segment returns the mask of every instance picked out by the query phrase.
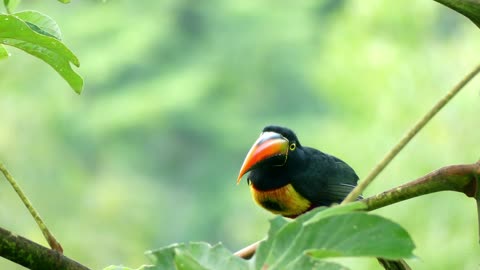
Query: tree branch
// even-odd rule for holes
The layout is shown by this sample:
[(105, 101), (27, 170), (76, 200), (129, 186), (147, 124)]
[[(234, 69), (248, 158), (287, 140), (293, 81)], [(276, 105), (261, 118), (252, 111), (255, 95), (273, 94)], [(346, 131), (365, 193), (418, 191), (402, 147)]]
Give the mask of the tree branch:
[(454, 165), (441, 168), (413, 181), (365, 199), (361, 201), (367, 204), (367, 211), (373, 210), (396, 203), (401, 201), (420, 196), (441, 191), (454, 191), (463, 193), (470, 197), (478, 198), (478, 184), (477, 180), (480, 179), (480, 160), (477, 163), (464, 165)]
[(89, 268), (63, 255), (57, 251), (50, 249), (29, 240), (23, 237), (14, 234), (7, 230), (0, 228), (0, 256), (29, 269), (36, 270), (48, 269), (65, 270), (89, 270)]

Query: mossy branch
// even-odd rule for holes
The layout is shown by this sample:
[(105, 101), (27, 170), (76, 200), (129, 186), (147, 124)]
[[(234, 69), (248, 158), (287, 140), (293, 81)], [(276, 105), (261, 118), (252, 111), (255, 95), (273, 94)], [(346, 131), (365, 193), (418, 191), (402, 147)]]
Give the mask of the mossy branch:
[(478, 200), (478, 190), (480, 175), (480, 161), (476, 162), (478, 163), (462, 165), (454, 165), (441, 168), (413, 181), (407, 183), (398, 187), (389, 190), (384, 192), (362, 200), (367, 206), (367, 211), (373, 210), (412, 198), (441, 191), (454, 191), (463, 193)]
[(9, 231), (2, 228), (0, 228), (0, 256), (25, 267), (34, 270), (52, 269), (61, 270), (89, 270), (89, 268), (63, 255), (59, 252), (45, 247), (20, 236), (16, 235)]

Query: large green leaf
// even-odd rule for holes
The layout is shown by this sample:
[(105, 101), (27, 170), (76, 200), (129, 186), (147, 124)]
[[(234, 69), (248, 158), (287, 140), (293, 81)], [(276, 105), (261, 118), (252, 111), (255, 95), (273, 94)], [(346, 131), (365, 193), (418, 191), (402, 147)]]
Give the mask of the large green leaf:
[(146, 252), (155, 266), (151, 269), (174, 270), (208, 270), (221, 269), (244, 270), (283, 269), (287, 270), (310, 269), (345, 270), (344, 266), (324, 260), (325, 258), (342, 257), (378, 257), (388, 259), (397, 259), (413, 257), (414, 244), (406, 231), (397, 224), (382, 217), (357, 211), (364, 209), (365, 205), (360, 202), (329, 208), (321, 207), (307, 213), (290, 222), (280, 216), (270, 220), (270, 229), (266, 240), (262, 241), (254, 257), (249, 261), (238, 258), (220, 244), (212, 246), (206, 243), (175, 244), (155, 251)]
[(206, 243), (196, 242), (186, 244), (177, 244), (154, 251), (147, 252), (147, 256), (151, 259), (155, 266), (155, 269), (169, 270), (182, 269), (207, 269), (211, 270), (220, 269), (243, 270), (249, 269), (247, 261), (235, 256), (221, 244), (217, 244), (213, 246)]
[(27, 23), (28, 26), (33, 30), (38, 33), (56, 38), (56, 39), (61, 40), (62, 36), (60, 29), (57, 23), (50, 17), (40, 12), (34, 11), (28, 10), (30, 11), (24, 11), (13, 14), (14, 15)]
[(304, 256), (310, 256), (319, 259), (331, 257), (356, 257), (360, 256), (377, 257), (392, 259), (408, 258), (413, 256), (414, 244), (406, 231), (397, 224), (382, 217), (361, 212), (355, 212), (346, 214), (330, 215), (312, 222), (308, 221), (301, 224), (297, 222), (292, 222), (278, 231), (268, 256), (263, 265), (268, 265), (273, 268), (281, 266), (291, 266), (302, 260)]
[(147, 251), (146, 254), (150, 259), (156, 268), (160, 266), (167, 270), (171, 269), (175, 269), (175, 264), (174, 260), (175, 256), (175, 251), (173, 250), (177, 247), (184, 247), (184, 244), (174, 244), (169, 246), (152, 251)]
[(151, 269), (151, 266), (144, 265), (134, 269), (132, 268), (121, 266), (116, 266), (112, 265), (105, 268), (102, 270), (144, 270)]
[(280, 216), (276, 216), (276, 217), (270, 220), (270, 228), (267, 237), (267, 239), (261, 242), (256, 251), (255, 255), (252, 259), (253, 262), (255, 266), (255, 269), (259, 269), (264, 263), (266, 258), (270, 252), (274, 237), (280, 229), (284, 226), (288, 224), (288, 223), (284, 218)]
[[(262, 269), (263, 265), (265, 265), (267, 260), (273, 261), (284, 253), (283, 245), (289, 246), (296, 238), (304, 225), (310, 223), (317, 221), (322, 218), (325, 218), (329, 216), (347, 213), (364, 209), (365, 205), (361, 203), (351, 203), (346, 205), (327, 208), (328, 207), (319, 207), (300, 216), (291, 222), (290, 223), (286, 222), (284, 218), (278, 217), (271, 220), (271, 224), (267, 239), (260, 244), (256, 253), (253, 259), (255, 263), (255, 269)], [(280, 230), (286, 230), (278, 234), (277, 234)], [(272, 248), (273, 244), (276, 247)]]
[[(287, 265), (281, 268), (284, 270), (316, 270), (348, 270), (348, 268), (336, 263), (320, 260), (314, 259), (313, 257), (307, 256), (302, 256), (298, 260)], [(273, 269), (275, 268), (270, 268)]]
[[(175, 255), (174, 259), (175, 263), (175, 269), (178, 270), (208, 270), (208, 268), (203, 267), (194, 257), (183, 249), (175, 249)], [(217, 268), (214, 268), (211, 270), (215, 269), (219, 269)]]
[(316, 213), (315, 212), (310, 217), (306, 215), (302, 216), (297, 220), (300, 222), (305, 222), (305, 225), (310, 223), (314, 223), (320, 219), (328, 217), (334, 215), (349, 213), (356, 211), (365, 210), (367, 209), (367, 207), (363, 202), (357, 201), (358, 202), (354, 202), (344, 205), (339, 205), (334, 207), (324, 208)]
[(83, 86), (83, 78), (73, 70), (70, 63), (71, 63), (78, 67), (80, 64), (76, 56), (61, 42), (55, 38), (38, 33), (30, 28), (23, 20), (13, 15), (6, 15), (0, 14), (0, 44), (10, 45), (18, 48), (41, 59), (54, 68), (69, 84), (77, 93), (81, 93)]
[(8, 51), (6, 49), (3, 45), (0, 44), (0, 59), (7, 58), (9, 55)]
[(480, 27), (480, 0), (434, 0), (462, 14), (467, 17), (479, 27)]

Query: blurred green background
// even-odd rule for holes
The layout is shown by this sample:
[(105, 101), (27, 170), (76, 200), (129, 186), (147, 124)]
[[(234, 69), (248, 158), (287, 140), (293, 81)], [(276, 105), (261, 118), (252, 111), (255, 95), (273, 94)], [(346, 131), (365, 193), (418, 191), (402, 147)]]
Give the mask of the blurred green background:
[[(66, 6), (53, 1), (23, 1), (19, 9), (35, 9), (50, 15), (62, 27), (65, 43), (79, 56), (86, 85), (81, 96), (76, 95), (52, 68), (21, 51), (11, 49), (12, 57), (0, 62), (0, 158), (16, 178), (65, 249), (65, 254), (97, 270), (115, 263), (135, 267), (148, 262), (142, 252), (177, 242), (190, 241), (223, 242), (232, 252), (266, 235), (271, 214), (253, 204), (245, 181), (235, 186), (236, 175), (247, 151), (265, 124), (280, 124), (294, 129), (304, 145), (312, 146), (342, 158), (363, 177), (414, 122), (480, 61), (480, 31), (468, 19), (432, 1), (240, 1), (203, 1), (187, 0), (137, 1), (117, 0), (104, 3), (97, 1), (76, 1)], [(417, 259), (408, 260), (413, 269), (479, 269), (480, 259), (475, 203), (464, 195), (445, 192), (419, 198), (382, 209), (375, 212), (398, 222), (410, 232), (417, 246)], [(476, 79), (426, 127), (364, 193), (369, 196), (416, 178), (442, 166), (473, 162), (480, 158), (479, 130), (480, 79)], [(0, 226), (46, 245), (39, 230), (9, 185), (3, 179), (0, 183)], [(373, 259), (349, 259), (340, 261), (354, 269), (381, 269)], [(0, 269), (23, 269), (1, 258)]]

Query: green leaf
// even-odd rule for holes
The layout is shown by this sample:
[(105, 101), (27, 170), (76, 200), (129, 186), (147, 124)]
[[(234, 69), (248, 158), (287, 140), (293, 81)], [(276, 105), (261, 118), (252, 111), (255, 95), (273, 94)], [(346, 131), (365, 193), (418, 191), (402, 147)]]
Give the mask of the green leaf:
[(332, 257), (358, 257), (356, 256), (380, 257), (388, 259), (396, 259), (412, 257), (413, 253), (414, 245), (408, 233), (401, 227), (397, 224), (382, 217), (361, 212), (355, 212), (346, 214), (332, 215), (319, 219), (314, 216), (315, 222), (308, 221), (302, 224), (296, 222), (292, 222), (281, 229), (275, 236), (275, 241), (269, 256), (263, 265), (269, 265), (273, 268), (283, 265), (295, 264), (302, 259), (301, 256), (310, 256), (318, 259)]
[(116, 266), (112, 265), (105, 268), (102, 270), (146, 270), (151, 269), (151, 266), (145, 265), (138, 267), (140, 268), (135, 268), (135, 269), (127, 267), (121, 266)]
[(267, 239), (261, 242), (254, 257), (249, 261), (238, 258), (220, 244), (212, 246), (206, 243), (177, 244), (147, 253), (154, 265), (154, 269), (179, 270), (196, 269), (200, 270), (221, 269), (243, 270), (250, 269), (260, 270), (265, 269), (283, 269), (287, 270), (310, 269), (345, 270), (345, 267), (336, 263), (325, 261), (324, 258), (345, 257), (379, 257), (387, 259), (397, 259), (413, 257), (414, 244), (406, 231), (397, 224), (382, 217), (357, 211), (365, 208), (364, 203), (354, 203), (329, 208), (323, 207), (317, 208), (305, 214), (290, 222), (280, 216), (271, 220)]
[(57, 0), (60, 2), (66, 4), (71, 2), (71, 0)]
[[(360, 202), (355, 202), (344, 205), (332, 207), (318, 207), (298, 217), (289, 224), (285, 219), (278, 217), (270, 221), (271, 226), (266, 241), (261, 242), (253, 259), (255, 262), (255, 269), (261, 269), (268, 257), (270, 260), (274, 260), (281, 255), (282, 249), (279, 245), (284, 242), (287, 246), (291, 244), (293, 240), (292, 237), (296, 237), (295, 233), (300, 231), (303, 223), (311, 223), (317, 221), (319, 219), (334, 215), (342, 214), (365, 209), (366, 205)], [(290, 227), (278, 237), (276, 235), (287, 223)], [(278, 246), (271, 248), (274, 243)]]
[(77, 93), (81, 93), (83, 86), (83, 78), (73, 70), (70, 64), (71, 63), (78, 67), (80, 64), (76, 56), (61, 42), (54, 38), (40, 34), (31, 29), (25, 22), (13, 15), (0, 15), (0, 44), (10, 45), (18, 48), (41, 59), (54, 68), (69, 84)]
[(348, 268), (336, 263), (319, 260), (313, 258), (308, 256), (302, 256), (296, 261), (291, 263), (283, 268), (281, 269), (288, 270), (298, 270), (302, 269), (323, 270), (348, 270)]
[[(305, 225), (316, 222), (320, 219), (335, 215), (343, 214), (367, 209), (367, 205), (360, 201), (356, 201), (358, 202), (354, 202), (343, 205), (338, 205), (333, 207), (325, 208), (317, 213), (314, 213), (314, 217), (313, 215), (312, 218), (305, 219)], [(304, 222), (304, 220), (300, 218), (299, 222)]]
[(60, 29), (57, 23), (50, 17), (42, 13), (35, 11), (24, 11), (13, 14), (22, 20), (26, 22), (29, 27), (36, 32), (45, 35), (56, 38), (56, 39), (61, 40), (62, 36)]
[(179, 247), (179, 246), (183, 247), (186, 245), (182, 244), (174, 244), (169, 246), (152, 251), (147, 251), (146, 254), (147, 256), (156, 267), (159, 266), (166, 270), (173, 269), (175, 269), (174, 259), (175, 257), (175, 248)]
[(4, 0), (4, 5), (7, 11), (7, 13), (13, 13), (13, 12), (16, 8), (20, 2), (20, 0)]
[(175, 249), (175, 258), (174, 258), (176, 270), (209, 270), (201, 266), (200, 263), (196, 261), (193, 257), (184, 250), (180, 249)]
[(480, 1), (478, 0), (434, 0), (462, 14), (468, 18), (480, 28)]
[(284, 226), (288, 224), (288, 223), (284, 218), (280, 216), (276, 216), (276, 217), (270, 220), (270, 226), (269, 231), (267, 237), (267, 239), (261, 242), (257, 249), (253, 258), (251, 259), (254, 261), (255, 269), (260, 269), (260, 268), (264, 263), (266, 259), (266, 258), (269, 254), (271, 247), (272, 246), (274, 237), (280, 229)]
[(10, 56), (10, 55), (4, 46), (0, 44), (0, 59), (6, 58)]
[(222, 245), (219, 244), (212, 246), (206, 243), (198, 242), (193, 242), (188, 244), (177, 244), (154, 251), (147, 252), (147, 256), (151, 259), (154, 264), (156, 269), (173, 269), (221, 269), (244, 270), (249, 269), (247, 261), (235, 256)]

